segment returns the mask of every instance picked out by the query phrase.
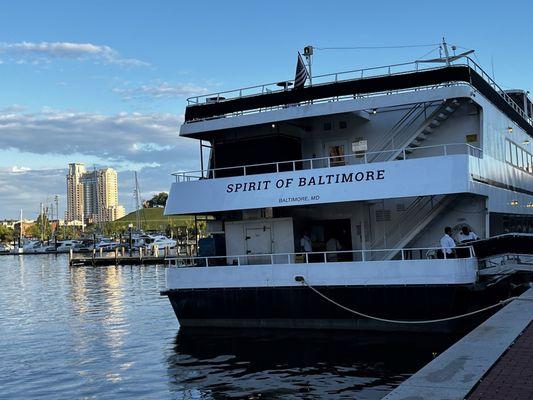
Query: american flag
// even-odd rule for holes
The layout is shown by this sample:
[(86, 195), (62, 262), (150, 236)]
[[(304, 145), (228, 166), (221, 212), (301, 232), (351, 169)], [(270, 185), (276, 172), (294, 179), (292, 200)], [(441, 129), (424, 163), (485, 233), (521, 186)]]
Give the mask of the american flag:
[(298, 59), (296, 69), (294, 84), (294, 89), (296, 89), (303, 88), (308, 77), (308, 72), (300, 53), (298, 51)]

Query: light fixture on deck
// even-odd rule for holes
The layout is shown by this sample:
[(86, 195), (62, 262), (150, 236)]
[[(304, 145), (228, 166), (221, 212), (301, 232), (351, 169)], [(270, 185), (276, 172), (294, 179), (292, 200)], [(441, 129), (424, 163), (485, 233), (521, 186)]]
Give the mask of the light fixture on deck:
[(512, 134), (513, 130), (514, 129), (510, 126), (508, 126), (507, 131), (509, 134)]
[(272, 123), (271, 126), (274, 130), (276, 128), (276, 124), (274, 123)]
[(526, 140), (523, 141), (524, 146), (525, 145), (527, 145), (531, 142), (530, 141), (526, 139)]
[(518, 200), (512, 200), (510, 204), (513, 206), (515, 206), (519, 205), (519, 204)]
[(373, 109), (372, 110), (372, 114), (376, 114), (377, 113), (377, 109), (375, 108)]

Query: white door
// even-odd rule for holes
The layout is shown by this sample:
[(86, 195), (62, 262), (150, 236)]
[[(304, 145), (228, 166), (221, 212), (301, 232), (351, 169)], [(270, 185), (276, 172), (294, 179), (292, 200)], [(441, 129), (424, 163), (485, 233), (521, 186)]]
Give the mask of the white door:
[[(249, 255), (272, 254), (272, 247), (271, 228), (266, 226), (261, 228), (246, 228), (246, 254)], [(269, 257), (253, 256), (248, 257), (248, 264), (260, 264), (269, 263)]]

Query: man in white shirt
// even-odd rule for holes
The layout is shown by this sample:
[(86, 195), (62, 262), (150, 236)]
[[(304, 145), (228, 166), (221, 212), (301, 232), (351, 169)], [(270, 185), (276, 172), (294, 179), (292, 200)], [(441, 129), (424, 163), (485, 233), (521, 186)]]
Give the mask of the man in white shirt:
[(452, 232), (452, 228), (447, 226), (444, 230), (445, 234), (440, 240), (441, 247), (443, 252), (445, 256), (445, 258), (455, 258), (455, 251), (454, 249), (456, 246), (454, 239), (451, 236)]
[(300, 246), (303, 252), (312, 252), (312, 245), (308, 230), (304, 230), (302, 238), (300, 240)]
[(458, 238), (461, 243), (479, 239), (479, 237), (466, 226), (463, 226), (460, 233), (459, 232)]
[(331, 237), (326, 243), (326, 251), (328, 252), (327, 257), (327, 261), (332, 262), (337, 262), (338, 260), (338, 255), (337, 251), (341, 251), (342, 247), (340, 243), (335, 237)]

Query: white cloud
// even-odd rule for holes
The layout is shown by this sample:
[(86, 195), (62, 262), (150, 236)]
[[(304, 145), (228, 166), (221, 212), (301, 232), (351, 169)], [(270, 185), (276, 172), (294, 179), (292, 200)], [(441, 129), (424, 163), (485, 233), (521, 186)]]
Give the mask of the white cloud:
[(27, 167), (21, 166), (15, 166), (11, 167), (10, 171), (14, 173), (22, 173), (27, 172), (31, 170), (32, 169)]
[(172, 84), (165, 82), (158, 82), (151, 84), (143, 85), (133, 88), (116, 88), (112, 90), (121, 95), (124, 100), (136, 100), (140, 101), (151, 100), (167, 99), (183, 97), (188, 97), (196, 95), (200, 95), (210, 93), (207, 88), (188, 83), (180, 83)]
[[(46, 109), (33, 114), (20, 107), (10, 107), (0, 111), (0, 148), (9, 152), (14, 151), (21, 153), (20, 161), (13, 161), (17, 157), (11, 157), (10, 165), (0, 159), (0, 218), (17, 216), (21, 207), (30, 218), (37, 212), (40, 202), (47, 204), (55, 194), (60, 194), (60, 208), (64, 208), (66, 186), (65, 175), (68, 162), (85, 162), (91, 166), (95, 162), (97, 167), (111, 166), (119, 171), (120, 200), (127, 208), (132, 209), (133, 173), (131, 167), (138, 169), (142, 193), (168, 191), (172, 180), (170, 173), (180, 170), (198, 170), (198, 142), (177, 136), (182, 117), (170, 114), (155, 114), (124, 113), (108, 115)], [(65, 164), (65, 168), (40, 167), (51, 159), (63, 160), (58, 165)]]
[(139, 66), (148, 66), (149, 64), (143, 61), (131, 58), (123, 58), (117, 51), (106, 45), (97, 45), (89, 43), (55, 42), (29, 42), (7, 43), (4, 42), (0, 44), (0, 53), (9, 56), (11, 61), (19, 64), (30, 63), (47, 63), (54, 59), (68, 59), (82, 61), (90, 60), (96, 62), (100, 62), (128, 67)]
[(30, 153), (44, 155), (65, 155), (78, 154), (97, 158), (112, 165), (138, 164), (145, 165), (161, 165), (171, 162), (185, 166), (194, 164), (197, 157), (197, 147), (196, 142), (178, 137), (179, 126), (182, 122), (182, 117), (171, 114), (157, 113), (146, 114), (136, 113), (122, 113), (111, 115), (45, 109), (38, 113), (20, 112), (0, 109), (0, 148), (16, 150), (22, 153)]

